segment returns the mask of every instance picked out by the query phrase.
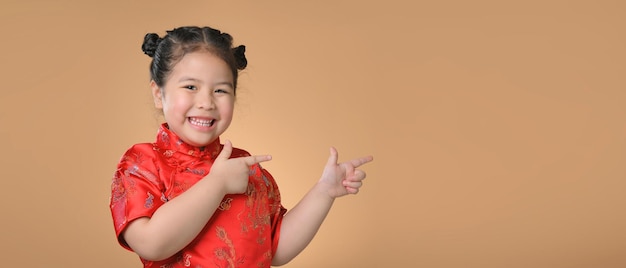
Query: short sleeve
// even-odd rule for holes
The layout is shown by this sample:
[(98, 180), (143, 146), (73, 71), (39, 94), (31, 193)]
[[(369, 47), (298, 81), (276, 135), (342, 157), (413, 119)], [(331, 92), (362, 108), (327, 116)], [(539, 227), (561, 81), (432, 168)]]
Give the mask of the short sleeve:
[(166, 199), (162, 197), (164, 190), (163, 184), (158, 176), (158, 170), (155, 164), (155, 152), (151, 144), (138, 144), (129, 149), (122, 157), (118, 165), (111, 184), (111, 191), (110, 208), (112, 215), (115, 231), (120, 245), (131, 250), (121, 235), (129, 223), (138, 218), (143, 217), (151, 217), (158, 208), (165, 203)]
[(280, 237), (280, 229), (282, 222), (284, 216), (287, 211), (287, 209), (283, 207), (281, 201), (280, 192), (278, 186), (273, 177), (266, 169), (262, 168), (261, 169), (263, 177), (271, 183), (272, 187), (270, 191), (270, 207), (271, 211), (270, 213), (271, 217), (272, 251), (273, 256), (276, 252), (277, 248)]

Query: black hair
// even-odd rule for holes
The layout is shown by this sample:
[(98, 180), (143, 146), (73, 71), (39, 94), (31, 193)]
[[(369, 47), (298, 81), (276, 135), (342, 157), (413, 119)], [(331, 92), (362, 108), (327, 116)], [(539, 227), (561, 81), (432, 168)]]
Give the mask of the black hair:
[(142, 47), (143, 52), (152, 58), (150, 66), (150, 74), (151, 78), (158, 86), (162, 88), (174, 65), (180, 61), (187, 53), (195, 52), (201, 50), (205, 50), (212, 53), (227, 63), (231, 70), (233, 77), (234, 88), (236, 93), (237, 83), (238, 71), (246, 68), (247, 62), (244, 45), (233, 47), (232, 43), (233, 39), (231, 35), (210, 27), (185, 26), (177, 28), (167, 31), (165, 36), (161, 37), (155, 33), (149, 33), (145, 35)]

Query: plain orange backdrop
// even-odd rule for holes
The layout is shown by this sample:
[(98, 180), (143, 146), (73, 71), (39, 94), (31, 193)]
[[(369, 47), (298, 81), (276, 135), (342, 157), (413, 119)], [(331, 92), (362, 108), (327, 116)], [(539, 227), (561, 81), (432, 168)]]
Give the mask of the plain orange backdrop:
[(454, 1), (198, 1), (70, 1), (2, 0), (0, 7), (0, 147), (1, 193), (0, 267), (140, 267), (138, 257), (117, 245), (108, 208), (111, 178), (120, 155), (134, 143), (152, 141), (161, 119), (151, 103), (148, 82), (148, 59), (139, 48), (144, 34), (186, 25), (209, 25), (233, 34), (236, 44), (246, 44), (249, 66), (241, 75), (235, 120), (224, 136), (254, 154), (273, 154), (273, 160), (265, 164), (280, 185), (285, 207), (292, 207), (318, 178), (331, 146), (337, 146), (341, 160), (372, 154), (376, 160), (364, 167), (369, 176), (360, 194), (339, 199), (313, 243), (287, 267), (424, 267), (435, 268), (480, 267), (611, 268), (626, 267), (626, 34), (626, 1)]

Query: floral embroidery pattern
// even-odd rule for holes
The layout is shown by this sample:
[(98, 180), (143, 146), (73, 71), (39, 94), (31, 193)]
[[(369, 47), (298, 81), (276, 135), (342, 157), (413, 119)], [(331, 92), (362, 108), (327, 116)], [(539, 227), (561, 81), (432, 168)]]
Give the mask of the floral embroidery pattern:
[(214, 251), (217, 258), (222, 259), (227, 261), (230, 267), (236, 267), (235, 264), (236, 253), (235, 248), (232, 242), (229, 238), (227, 233), (223, 227), (217, 225), (216, 230), (217, 237), (226, 244), (227, 248), (218, 248)]
[(227, 197), (221, 202), (218, 208), (219, 209), (223, 211), (226, 210), (230, 209), (232, 200), (234, 199)]
[(152, 208), (154, 204), (154, 196), (149, 192), (147, 192), (147, 197), (144, 206), (146, 208)]

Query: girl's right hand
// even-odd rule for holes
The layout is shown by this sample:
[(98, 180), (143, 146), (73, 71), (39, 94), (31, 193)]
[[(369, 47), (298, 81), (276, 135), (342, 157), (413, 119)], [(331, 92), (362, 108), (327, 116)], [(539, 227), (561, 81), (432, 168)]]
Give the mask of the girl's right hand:
[(230, 141), (226, 139), (222, 150), (215, 160), (208, 176), (214, 179), (221, 180), (225, 194), (239, 194), (243, 193), (247, 190), (249, 174), (250, 174), (250, 167), (258, 163), (271, 160), (271, 155), (259, 155), (243, 157), (231, 158), (232, 149), (232, 145)]

